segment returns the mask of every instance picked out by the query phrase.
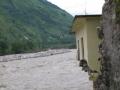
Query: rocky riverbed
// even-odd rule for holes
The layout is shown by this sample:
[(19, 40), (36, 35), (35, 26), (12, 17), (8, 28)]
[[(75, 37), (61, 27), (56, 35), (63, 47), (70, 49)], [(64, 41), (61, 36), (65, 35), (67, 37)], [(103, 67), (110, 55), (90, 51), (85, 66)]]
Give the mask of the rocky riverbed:
[[(83, 72), (79, 66), (77, 61), (75, 58), (76, 54), (76, 50), (67, 50), (69, 51), (57, 54), (52, 54), (42, 57), (38, 57), (26, 58), (19, 60), (10, 61), (4, 62), (0, 62), (0, 90), (92, 90), (92, 82), (89, 81), (87, 73)], [(29, 56), (28, 54), (24, 54), (24, 55), (28, 55)]]
[(58, 54), (61, 54), (66, 53), (71, 51), (68, 49), (54, 49), (52, 50), (43, 51), (35, 53), (19, 54), (15, 54), (11, 55), (0, 56), (0, 62), (5, 62), (17, 60), (21, 60), (25, 59), (32, 58), (44, 57)]

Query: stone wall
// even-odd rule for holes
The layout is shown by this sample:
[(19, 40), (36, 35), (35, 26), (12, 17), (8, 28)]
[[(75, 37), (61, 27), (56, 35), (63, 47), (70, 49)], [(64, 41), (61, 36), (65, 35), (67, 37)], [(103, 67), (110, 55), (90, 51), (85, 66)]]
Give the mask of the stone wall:
[(101, 39), (101, 44), (99, 48), (100, 48), (101, 58), (100, 56), (101, 68), (101, 75), (99, 75), (98, 79), (94, 82), (94, 86), (95, 90), (120, 90), (120, 0), (105, 0), (105, 3), (103, 7), (103, 16), (101, 29), (102, 29), (104, 35), (103, 36), (102, 41)]

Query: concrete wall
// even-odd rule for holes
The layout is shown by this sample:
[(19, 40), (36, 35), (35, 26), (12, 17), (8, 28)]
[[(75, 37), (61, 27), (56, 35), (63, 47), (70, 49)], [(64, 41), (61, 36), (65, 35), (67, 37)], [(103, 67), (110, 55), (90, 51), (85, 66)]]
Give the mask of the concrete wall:
[[(76, 23), (75, 25), (76, 25), (75, 29), (76, 28), (75, 36), (76, 34), (76, 42), (77, 48), (78, 50), (78, 46), (79, 44), (80, 52), (80, 59), (83, 59), (82, 56), (82, 49), (81, 42), (81, 38), (83, 38), (84, 46), (84, 59), (85, 59), (87, 60), (88, 64), (92, 70), (96, 70), (99, 71), (99, 64), (98, 60), (99, 56), (98, 49), (99, 40), (97, 34), (97, 27), (100, 26), (100, 17), (87, 17), (83, 19), (79, 18)], [(77, 53), (77, 59), (79, 55)], [(79, 39), (79, 43), (78, 45), (78, 41)], [(77, 23), (80, 22), (82, 23)]]
[(87, 42), (88, 52), (88, 62), (89, 66), (92, 70), (96, 70), (99, 71), (99, 68), (100, 64), (98, 60), (99, 56), (99, 51), (98, 53), (99, 49), (98, 51), (98, 45), (100, 40), (98, 39), (97, 32), (97, 27), (100, 26), (100, 17), (91, 17), (87, 18), (87, 40), (88, 44)]
[[(83, 26), (79, 27), (79, 31), (78, 29), (75, 34), (76, 36), (76, 41), (77, 49), (78, 51), (78, 46), (79, 44), (80, 52), (80, 59), (83, 59), (82, 54), (82, 49), (81, 42), (81, 38), (83, 38), (84, 46), (84, 59), (88, 60), (88, 53), (87, 40), (87, 36), (86, 23), (85, 25), (86, 21), (84, 18), (84, 21), (81, 23), (85, 23), (81, 25)], [(78, 41), (79, 39), (79, 43), (78, 45)], [(78, 58), (78, 55), (77, 56)]]

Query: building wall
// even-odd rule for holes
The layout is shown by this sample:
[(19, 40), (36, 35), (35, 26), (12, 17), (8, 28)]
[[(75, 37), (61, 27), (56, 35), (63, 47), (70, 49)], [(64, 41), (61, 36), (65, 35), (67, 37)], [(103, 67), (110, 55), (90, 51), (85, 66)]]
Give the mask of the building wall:
[(87, 19), (87, 38), (88, 44), (87, 42), (88, 52), (88, 61), (89, 67), (93, 70), (95, 70), (99, 71), (100, 65), (100, 64), (98, 60), (99, 56), (98, 49), (99, 40), (97, 34), (97, 27), (100, 26), (100, 17), (90, 17), (88, 18)]
[[(79, 44), (80, 54), (80, 59), (83, 59), (82, 52), (81, 39), (83, 36), (84, 48), (84, 59), (86, 59), (90, 68), (93, 70), (95, 70), (99, 71), (100, 65), (98, 60), (99, 56), (98, 48), (99, 40), (97, 34), (97, 27), (100, 26), (100, 19), (101, 21), (100, 17), (87, 17), (83, 19), (79, 18), (75, 24), (76, 32), (75, 30), (76, 37), (76, 41), (77, 49), (78, 51), (78, 46)], [(79, 56), (77, 52), (77, 58), (78, 60), (78, 56)], [(79, 43), (78, 45), (78, 41), (79, 39)]]
[[(83, 26), (78, 29), (80, 30), (77, 30), (75, 34), (76, 34), (76, 41), (77, 49), (78, 51), (78, 46), (79, 44), (80, 54), (80, 59), (83, 59), (82, 56), (82, 49), (81, 42), (81, 38), (83, 38), (84, 46), (84, 59), (89, 60), (88, 59), (88, 55), (87, 51), (88, 53), (87, 44), (87, 33), (86, 26), (84, 23)], [(77, 59), (78, 57), (78, 52), (77, 54)], [(78, 45), (78, 41), (79, 39), (79, 43)], [(85, 19), (84, 22), (85, 23)]]

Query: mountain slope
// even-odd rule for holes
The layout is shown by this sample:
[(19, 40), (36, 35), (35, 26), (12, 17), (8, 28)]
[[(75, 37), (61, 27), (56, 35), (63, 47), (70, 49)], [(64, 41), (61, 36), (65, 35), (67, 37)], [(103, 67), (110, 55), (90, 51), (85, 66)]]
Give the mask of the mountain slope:
[(56, 6), (52, 4), (45, 0), (0, 0), (0, 53), (6, 54), (11, 53), (19, 53), (29, 51), (33, 51), (40, 50), (44, 49), (49, 48), (65, 47), (71, 45), (69, 44), (73, 44), (73, 40), (74, 40), (73, 36), (69, 34), (69, 31), (70, 27), (73, 17), (69, 14), (63, 10)]

